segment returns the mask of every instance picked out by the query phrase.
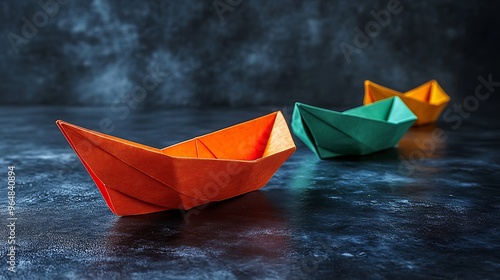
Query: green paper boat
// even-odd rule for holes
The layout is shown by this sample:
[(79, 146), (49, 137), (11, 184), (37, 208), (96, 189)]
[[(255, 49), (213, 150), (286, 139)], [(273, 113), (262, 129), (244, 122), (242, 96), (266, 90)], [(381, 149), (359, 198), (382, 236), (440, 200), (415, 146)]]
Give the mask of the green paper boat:
[(294, 134), (322, 159), (332, 158), (344, 155), (365, 155), (395, 146), (401, 138), (413, 124), (417, 118), (399, 97), (393, 97), (342, 112), (338, 112), (296, 102), (293, 113), (291, 126)]

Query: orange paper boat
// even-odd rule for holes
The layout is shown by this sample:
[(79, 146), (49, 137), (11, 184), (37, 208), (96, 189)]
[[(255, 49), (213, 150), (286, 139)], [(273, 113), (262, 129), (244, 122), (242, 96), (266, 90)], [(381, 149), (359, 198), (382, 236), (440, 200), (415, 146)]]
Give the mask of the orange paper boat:
[(448, 103), (450, 98), (435, 80), (432, 80), (420, 86), (405, 93), (402, 93), (383, 86), (379, 85), (367, 80), (365, 83), (365, 89), (364, 104), (368, 104), (387, 98), (395, 96), (399, 96), (418, 118), (414, 125), (417, 126), (435, 122), (438, 118)]
[(56, 122), (65, 137), (78, 156), (96, 184), (112, 212), (120, 216), (143, 214), (173, 209), (189, 209), (210, 202), (223, 200), (256, 190), (264, 186), (283, 163), (292, 155), (296, 148), (285, 120), (281, 112), (277, 112), (202, 136), (162, 149), (154, 148), (76, 126), (60, 120)]

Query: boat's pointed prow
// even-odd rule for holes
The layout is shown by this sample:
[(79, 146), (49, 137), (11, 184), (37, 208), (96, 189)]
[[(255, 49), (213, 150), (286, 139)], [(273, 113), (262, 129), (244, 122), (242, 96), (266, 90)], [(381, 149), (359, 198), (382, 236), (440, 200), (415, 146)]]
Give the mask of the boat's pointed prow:
[[(171, 168), (172, 163), (169, 157), (160, 153), (157, 149), (87, 129), (59, 120), (56, 123), (97, 186), (111, 211), (118, 215), (124, 215), (139, 214), (159, 211), (178, 207), (181, 203), (181, 194), (172, 188), (175, 178), (170, 174), (165, 174), (164, 170)], [(152, 190), (164, 189), (164, 193), (158, 194)], [(152, 161), (156, 164), (151, 166)]]
[(69, 127), (70, 125), (70, 124), (66, 122), (61, 120), (58, 120), (55, 122), (58, 127), (68, 141), (69, 141), (69, 140), (66, 135), (65, 133)]
[(88, 149), (92, 146), (87, 143), (87, 145), (82, 145), (81, 139), (77, 139), (72, 131), (73, 130), (77, 130), (81, 128), (79, 128), (61, 120), (57, 120), (56, 124), (59, 128), (71, 147), (74, 151), (97, 186), (102, 195), (111, 211), (119, 216), (112, 202), (108, 192), (105, 185), (99, 178), (88, 164), (82, 154), (88, 154), (90, 150)]
[[(86, 154), (90, 152), (88, 150), (91, 145), (85, 141), (79, 131), (84, 131), (85, 129), (78, 127), (66, 122), (61, 120), (57, 120), (55, 125), (57, 125), (68, 142), (80, 158), (82, 154)], [(88, 145), (83, 145), (84, 142)]]

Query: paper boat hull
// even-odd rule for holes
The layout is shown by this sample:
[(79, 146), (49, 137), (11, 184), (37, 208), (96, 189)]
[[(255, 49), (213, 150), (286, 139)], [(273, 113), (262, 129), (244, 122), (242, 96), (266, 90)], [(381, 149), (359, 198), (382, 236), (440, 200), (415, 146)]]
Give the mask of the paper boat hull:
[[(58, 126), (94, 181), (112, 212), (120, 216), (144, 214), (173, 209), (188, 209), (207, 203), (226, 199), (259, 189), (264, 186), (278, 169), (296, 150), (285, 120), (279, 111), (269, 115), (163, 149), (157, 149), (83, 128), (61, 121), (57, 121)], [(230, 140), (227, 136), (233, 136)]]
[(413, 124), (416, 118), (414, 114), (409, 110), (399, 98), (391, 98), (374, 104), (357, 108), (341, 113), (304, 104), (296, 103), (292, 118), (292, 130), (299, 139), (322, 159), (332, 158), (347, 155), (366, 155), (395, 146), (399, 140)]
[(368, 104), (388, 98), (396, 96), (402, 99), (409, 108), (418, 118), (414, 125), (418, 126), (436, 122), (439, 117), (449, 102), (450, 98), (449, 97), (435, 80), (433, 80), (405, 93), (402, 93), (374, 83), (370, 81), (365, 81), (365, 89), (364, 104)]

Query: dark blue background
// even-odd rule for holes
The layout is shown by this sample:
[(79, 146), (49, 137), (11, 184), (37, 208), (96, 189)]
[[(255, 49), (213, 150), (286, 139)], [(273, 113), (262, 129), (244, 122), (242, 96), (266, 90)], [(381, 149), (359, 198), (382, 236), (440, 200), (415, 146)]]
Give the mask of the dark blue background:
[[(0, 278), (41, 279), (146, 279), (182, 278), (207, 279), (271, 278), (286, 279), (499, 279), (500, 255), (500, 181), (500, 132), (496, 104), (500, 86), (490, 87), (491, 97), (481, 101), (474, 96), (479, 76), (500, 80), (498, 29), (498, 5), (493, 1), (401, 1), (402, 10), (348, 62), (339, 45), (343, 43), (354, 45), (354, 27), (362, 29), (374, 19), (370, 12), (385, 9), (390, 0), (324, 1), (220, 0), (239, 4), (218, 16), (212, 1), (86, 1), (64, 0), (68, 3), (53, 5), (50, 17), (36, 1), (1, 0), (0, 5), (0, 178), (6, 185), (7, 166), (16, 166), (17, 274), (6, 271), (6, 245), (1, 255)], [(411, 129), (395, 148), (368, 156), (321, 161), (298, 140), (297, 150), (262, 190), (210, 205), (185, 220), (184, 212), (176, 210), (119, 219), (110, 212), (94, 183), (53, 122), (59, 119), (102, 132), (101, 121), (110, 118), (113, 129), (109, 134), (159, 148), (164, 147), (269, 113), (271, 108), (282, 109), (289, 120), (293, 101), (336, 107), (360, 106), (365, 78), (403, 91), (435, 78), (453, 99), (438, 124)], [(450, 110), (460, 104), (468, 104), (466, 116)], [(446, 141), (435, 140), (435, 131), (446, 131)], [(8, 194), (4, 184), (0, 201), (5, 208)], [(159, 68), (154, 78), (149, 75), (148, 67)], [(0, 233), (0, 243), (6, 244), (6, 236)], [(190, 106), (203, 108), (169, 108)], [(0, 225), (5, 231), (6, 219)]]
[(404, 91), (436, 78), (458, 104), (468, 95), (474, 94), (478, 76), (492, 74), (494, 80), (500, 80), (498, 29), (498, 1), (420, 1), (400, 0), (402, 11), (392, 15), (390, 21), (366, 46), (350, 56), (349, 64), (339, 45), (343, 42), (354, 46), (355, 26), (364, 31), (366, 24), (375, 19), (371, 13), (386, 9), (390, 0), (336, 1), (266, 1), (262, 0), (178, 1), (130, 1), (108, 0), (84, 1), (65, 0), (60, 3), (44, 0), (58, 4), (43, 8), (37, 1), (1, 1), (0, 26), (2, 33), (0, 48), (0, 104), (110, 105), (126, 101), (135, 86), (143, 86), (143, 79), (148, 75), (147, 66), (157, 67), (164, 76), (159, 84), (145, 91), (139, 91), (131, 106), (140, 107), (154, 106), (267, 105), (290, 105), (297, 101), (338, 106), (361, 105), (365, 78)]

